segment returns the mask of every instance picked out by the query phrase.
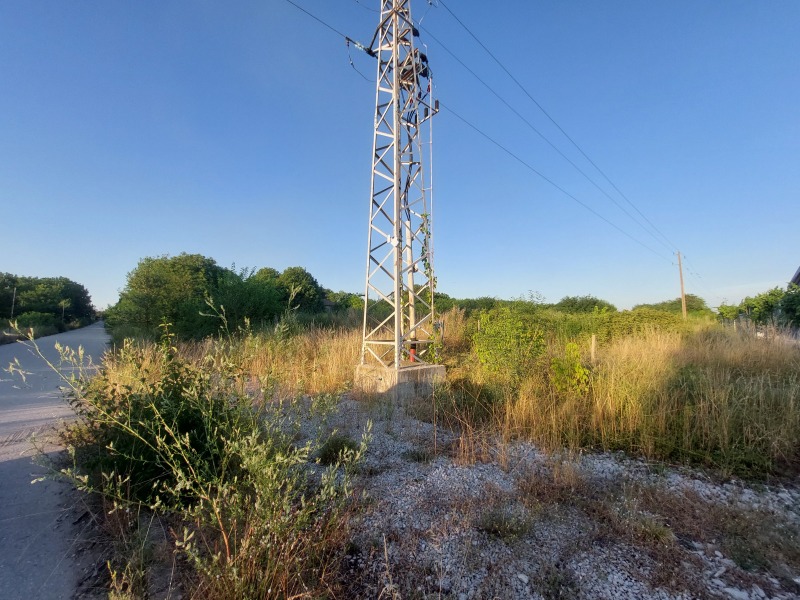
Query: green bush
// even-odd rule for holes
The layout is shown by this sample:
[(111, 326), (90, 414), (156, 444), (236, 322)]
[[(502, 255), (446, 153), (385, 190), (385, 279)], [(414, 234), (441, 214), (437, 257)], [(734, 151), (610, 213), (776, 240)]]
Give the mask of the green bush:
[(235, 341), (216, 340), (204, 348), (203, 356), (194, 363), (181, 357), (167, 334), (158, 345), (125, 343), (115, 355), (107, 357), (102, 371), (93, 379), (73, 381), (73, 405), (81, 420), (64, 434), (76, 463), (65, 472), (84, 490), (101, 492), (116, 509), (165, 511), (183, 523), (183, 531), (177, 533), (176, 549), (195, 569), (193, 597), (234, 598), (322, 596), (329, 588), (343, 541), (343, 512), (351, 494), (352, 472), (365, 449), (366, 436), (360, 444), (350, 443), (323, 473), (316, 473), (311, 458), (318, 450), (310, 443), (299, 447), (290, 436), (298, 427), (296, 413), (267, 405), (258, 411), (244, 391), (247, 379), (235, 363)]
[(335, 434), (330, 437), (320, 448), (317, 455), (320, 463), (327, 466), (333, 465), (343, 460), (346, 456), (348, 452), (355, 452), (358, 448), (358, 443), (348, 436), (340, 434)]
[(190, 472), (196, 477), (207, 479), (236, 475), (222, 459), (226, 432), (249, 426), (247, 413), (216, 390), (209, 371), (197, 368), (178, 358), (169, 336), (165, 336), (154, 353), (148, 347), (125, 343), (117, 358), (118, 364), (138, 371), (138, 365), (145, 365), (139, 382), (123, 385), (111, 382), (102, 374), (87, 384), (84, 392), (72, 401), (76, 410), (90, 428), (93, 443), (84, 448), (85, 465), (93, 478), (93, 485), (100, 486), (103, 478), (125, 475), (128, 499), (147, 504), (163, 501), (172, 508), (180, 508), (198, 500), (182, 479)]
[(577, 344), (573, 343), (568, 343), (565, 348), (564, 356), (557, 356), (552, 358), (551, 363), (551, 377), (556, 390), (563, 394), (582, 395), (586, 395), (589, 390), (589, 384), (590, 370), (582, 365), (580, 351)]
[(473, 344), (479, 361), (488, 371), (510, 380), (518, 380), (544, 351), (545, 347), (544, 336), (541, 330), (536, 327), (532, 320), (509, 308), (502, 308), (482, 313), (479, 318), (479, 328), (473, 336)]
[(20, 314), (15, 320), (18, 328), (23, 331), (31, 328), (36, 329), (50, 329), (54, 331), (64, 331), (65, 327), (58, 317), (52, 314), (32, 311)]
[(649, 308), (637, 308), (637, 309), (608, 315), (600, 331), (602, 339), (607, 340), (616, 339), (640, 334), (652, 331), (663, 332), (683, 332), (688, 331), (689, 327), (680, 314)]

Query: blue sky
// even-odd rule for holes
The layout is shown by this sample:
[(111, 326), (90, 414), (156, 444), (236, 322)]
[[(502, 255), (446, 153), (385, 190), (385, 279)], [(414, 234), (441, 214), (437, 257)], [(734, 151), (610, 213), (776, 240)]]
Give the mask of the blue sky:
[[(446, 4), (669, 241), (663, 245), (612, 203), (424, 32), (436, 37), (629, 212), (635, 212), (438, 2), (415, 1), (412, 15), (421, 22), (437, 95), (445, 106), (434, 122), (435, 267), (441, 291), (457, 297), (517, 297), (535, 290), (554, 303), (566, 295), (594, 294), (623, 308), (676, 297), (680, 291), (674, 249), (687, 256), (686, 288), (714, 306), (786, 284), (800, 264), (800, 3), (794, 0), (528, 1), (489, 2), (446, 0)], [(353, 69), (343, 39), (284, 1), (0, 2), (0, 271), (37, 276), (64, 275), (87, 286), (98, 308), (115, 302), (128, 274), (142, 257), (193, 252), (212, 257), (224, 267), (305, 266), (326, 288), (363, 291), (374, 98), (375, 61), (351, 48)], [(294, 0), (334, 28), (368, 43), (377, 24), (378, 0)], [(450, 108), (628, 234), (599, 219), (463, 123)]]

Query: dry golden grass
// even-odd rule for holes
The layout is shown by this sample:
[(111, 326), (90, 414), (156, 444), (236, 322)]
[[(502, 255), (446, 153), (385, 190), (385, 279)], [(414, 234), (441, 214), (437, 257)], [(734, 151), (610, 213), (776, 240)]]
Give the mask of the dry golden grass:
[(469, 336), (468, 323), (468, 319), (464, 308), (453, 307), (442, 314), (441, 319), (443, 322), (443, 344), (446, 349), (451, 352), (462, 352), (469, 349), (471, 341)]
[(605, 449), (622, 449), (653, 458), (687, 460), (741, 473), (760, 474), (785, 467), (796, 468), (800, 459), (800, 347), (778, 340), (767, 340), (722, 329), (708, 329), (693, 334), (655, 333), (619, 339), (602, 348), (590, 373), (588, 394), (555, 389), (545, 362), (505, 399), (504, 428), (516, 435), (522, 435), (548, 448), (599, 447)]
[[(469, 345), (469, 325), (463, 310), (453, 309), (443, 314), (445, 358), (448, 368), (448, 385), (438, 392), (431, 406), (438, 412), (438, 421), (464, 431), (460, 459), (469, 462), (486, 455), (487, 430), (499, 433), (502, 441), (522, 436), (549, 450), (585, 448), (620, 449), (655, 459), (700, 463), (742, 475), (757, 475), (800, 467), (800, 347), (779, 337), (760, 338), (748, 332), (709, 327), (690, 333), (648, 332), (617, 339), (599, 348), (595, 362), (590, 364), (588, 342), (580, 349), (583, 355), (576, 366), (587, 374), (585, 383), (570, 387), (555, 370), (555, 361), (564, 360), (564, 348), (554, 340), (518, 385), (502, 381), (481, 367)], [(360, 352), (361, 330), (313, 327), (289, 337), (251, 333), (229, 341), (214, 339), (178, 345), (180, 356), (219, 372), (221, 365), (207, 364), (214, 357), (227, 359), (269, 398), (341, 393), (350, 387)], [(143, 373), (150, 382), (160, 379), (160, 366), (152, 346), (128, 344), (120, 352), (137, 354), (137, 374), (116, 367), (112, 356), (113, 385), (136, 387)], [(214, 344), (231, 344), (228, 352), (214, 352)]]
[[(359, 356), (361, 340), (361, 330), (312, 327), (293, 336), (281, 338), (270, 333), (250, 333), (232, 340), (222, 340), (215, 338), (207, 338), (201, 341), (183, 342), (177, 345), (179, 356), (195, 365), (205, 365), (211, 370), (217, 372), (224, 366), (214, 361), (226, 361), (245, 377), (249, 378), (259, 386), (282, 398), (341, 392), (349, 388)], [(140, 348), (144, 369), (156, 380), (160, 373), (153, 344), (143, 343), (135, 347)], [(121, 383), (132, 383), (115, 360), (112, 370)], [(224, 352), (216, 352), (214, 347), (220, 344), (230, 345)]]
[(155, 344), (148, 342), (136, 342), (132, 340), (126, 340), (116, 352), (110, 352), (105, 355), (103, 362), (104, 380), (119, 393), (126, 387), (135, 393), (163, 379), (164, 371), (164, 364)]
[(338, 329), (334, 330), (314, 328), (285, 340), (259, 335), (248, 336), (242, 342), (239, 351), (241, 368), (253, 377), (276, 387), (280, 396), (314, 395), (325, 393), (340, 393), (347, 389), (352, 381), (355, 366), (358, 362), (361, 342), (361, 332), (357, 330)]

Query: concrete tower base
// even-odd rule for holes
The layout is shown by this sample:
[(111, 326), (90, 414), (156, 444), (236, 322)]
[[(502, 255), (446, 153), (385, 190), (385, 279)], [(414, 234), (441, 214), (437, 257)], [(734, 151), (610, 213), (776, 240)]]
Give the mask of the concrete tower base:
[(355, 387), (366, 393), (390, 393), (400, 400), (405, 400), (430, 394), (434, 384), (443, 383), (445, 379), (446, 370), (443, 365), (426, 365), (405, 366), (398, 370), (392, 368), (374, 365), (357, 365), (355, 376)]

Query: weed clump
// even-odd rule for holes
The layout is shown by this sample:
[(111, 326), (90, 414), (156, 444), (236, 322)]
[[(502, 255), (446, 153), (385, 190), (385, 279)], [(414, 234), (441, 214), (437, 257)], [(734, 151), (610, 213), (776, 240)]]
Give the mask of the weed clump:
[(352, 493), (351, 477), (366, 447), (366, 437), (359, 444), (349, 438), (331, 453), (335, 458), (321, 475), (311, 475), (308, 460), (318, 451), (311, 442), (299, 447), (293, 444), (291, 415), (268, 403), (257, 409), (245, 391), (246, 378), (231, 356), (233, 341), (216, 340), (206, 345), (204, 358), (196, 362), (182, 358), (167, 331), (158, 345), (126, 343), (116, 355), (108, 357), (102, 371), (94, 378), (74, 381), (72, 404), (81, 420), (64, 432), (64, 440), (70, 447), (75, 464), (64, 472), (83, 490), (101, 493), (113, 512), (168, 514), (177, 519), (175, 549), (193, 569), (192, 584), (199, 597), (228, 598), (283, 597), (321, 593), (329, 587), (344, 542), (345, 516)]
[(346, 459), (351, 454), (357, 451), (359, 446), (358, 443), (348, 436), (341, 434), (333, 434), (320, 448), (317, 455), (318, 460), (323, 465), (329, 466), (334, 465)]
[(531, 521), (525, 514), (512, 510), (507, 507), (493, 507), (480, 514), (475, 524), (477, 529), (506, 541), (511, 541), (517, 539), (522, 536), (530, 529)]

